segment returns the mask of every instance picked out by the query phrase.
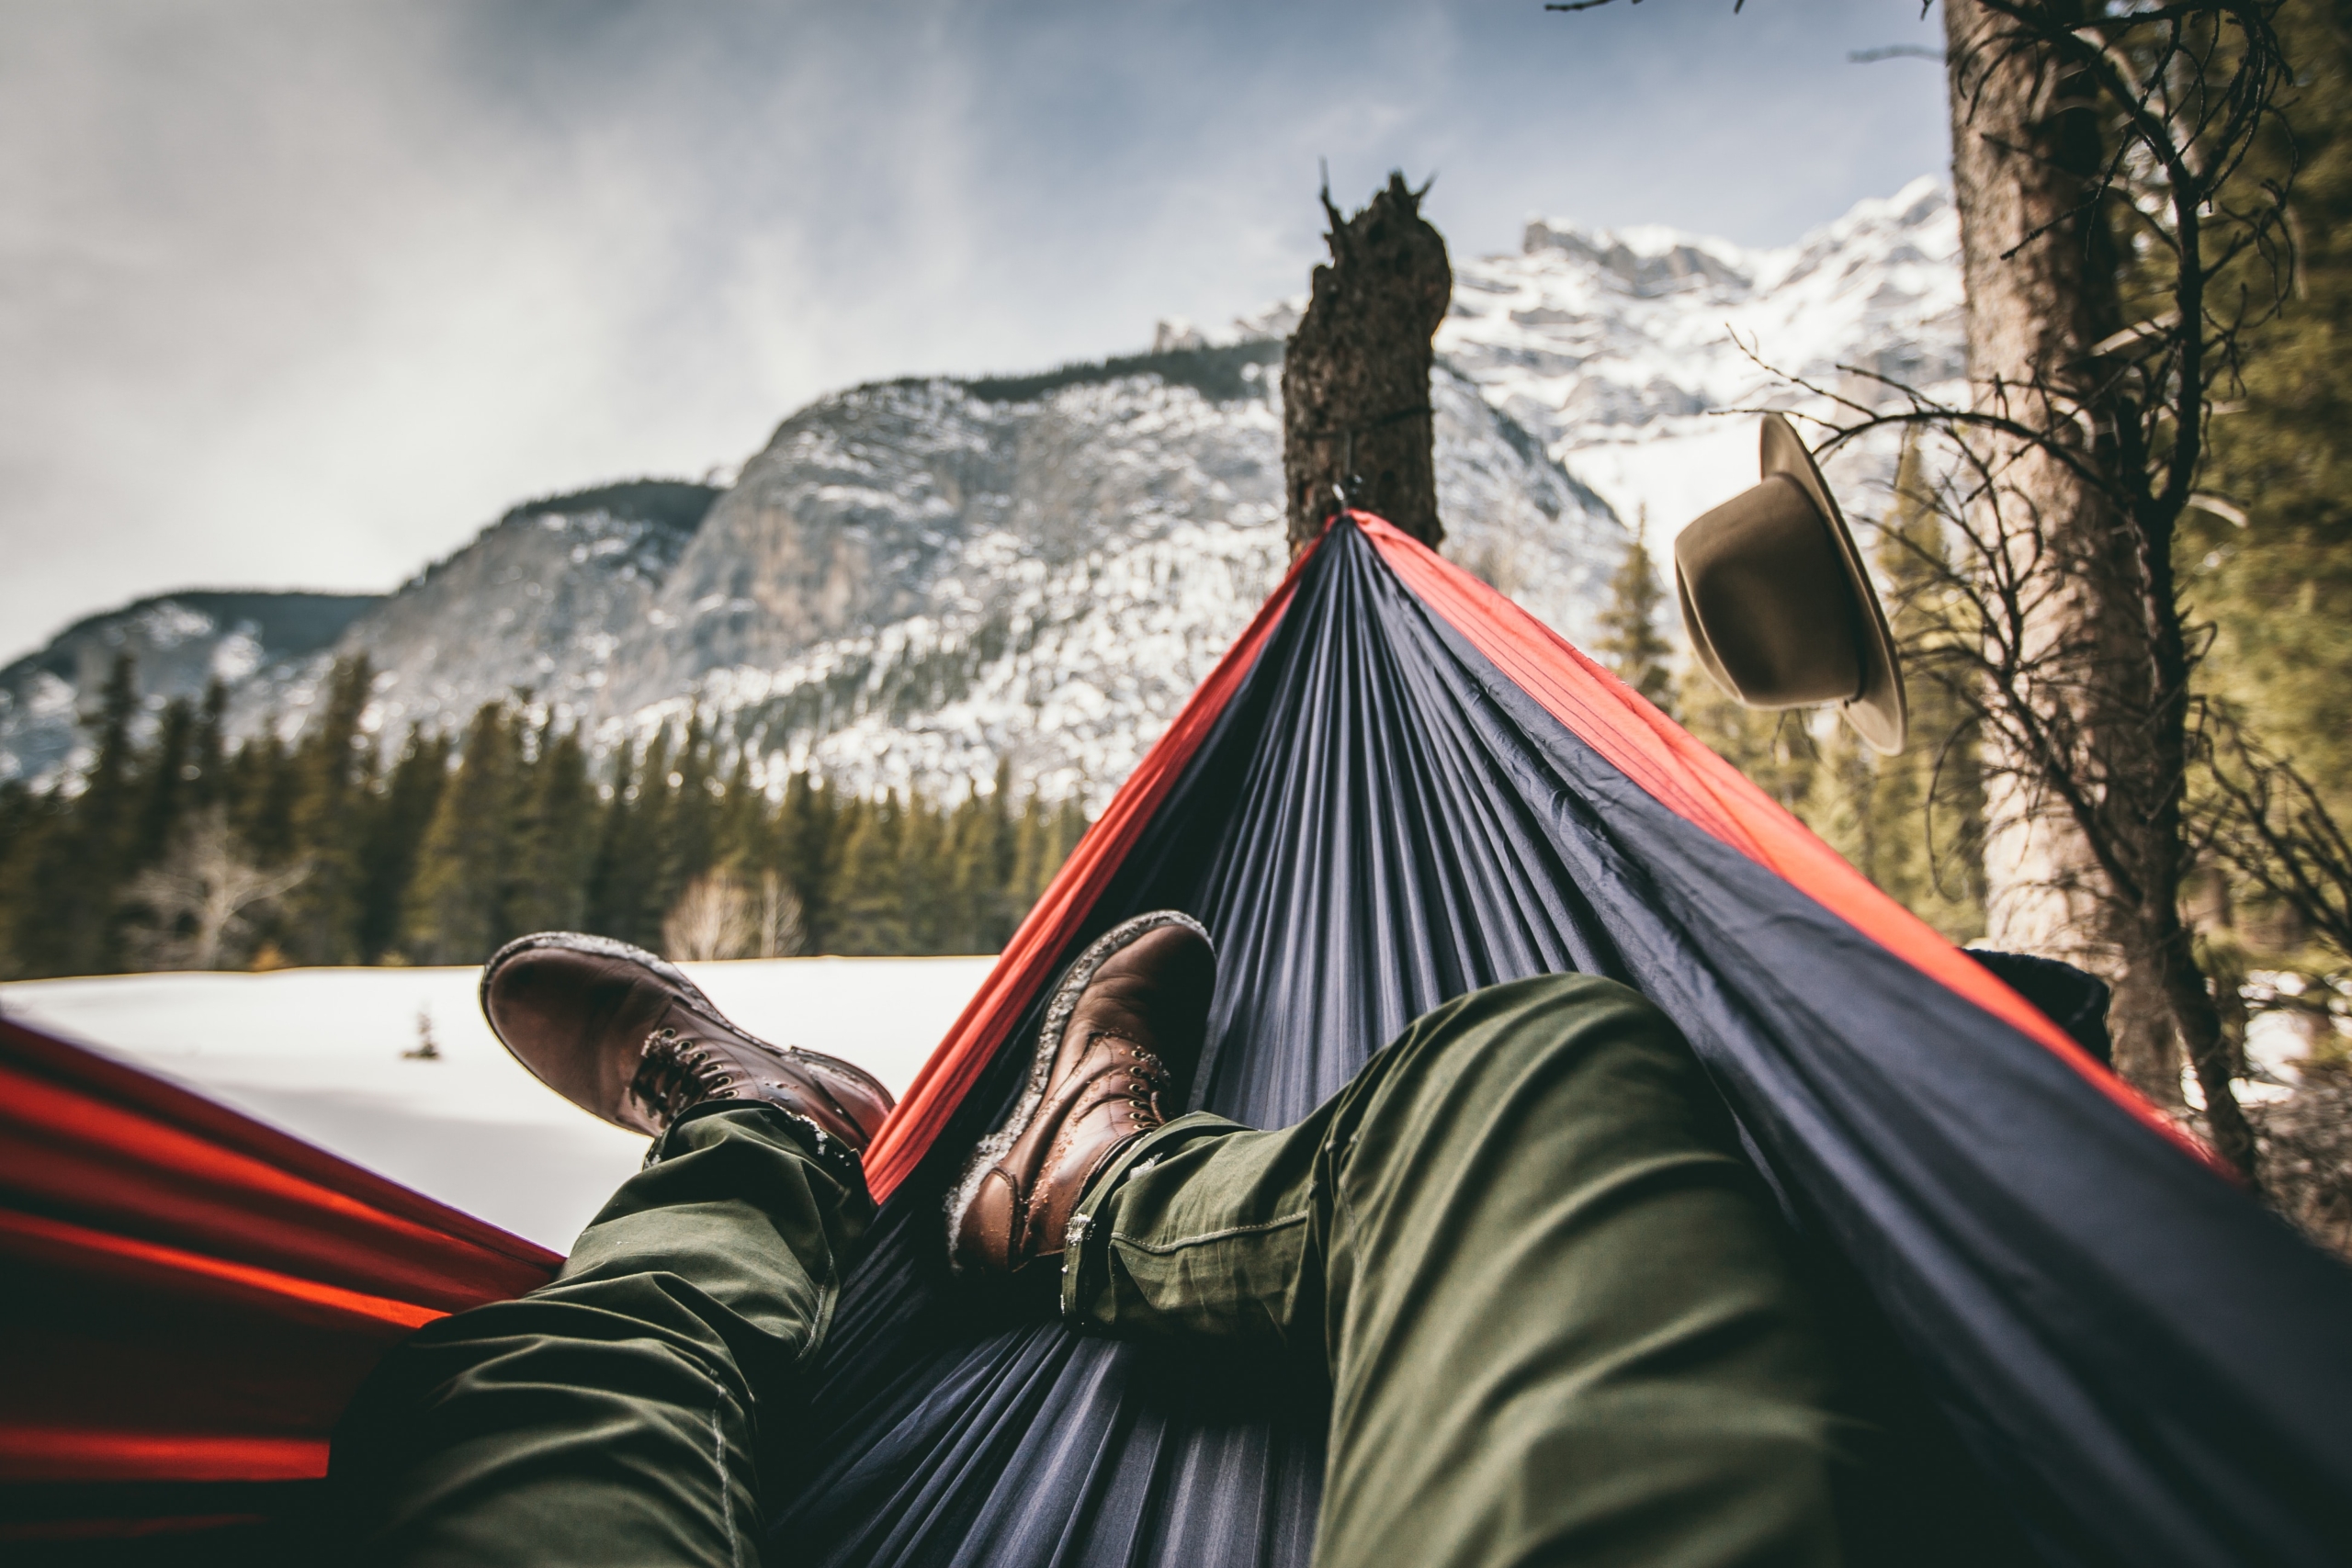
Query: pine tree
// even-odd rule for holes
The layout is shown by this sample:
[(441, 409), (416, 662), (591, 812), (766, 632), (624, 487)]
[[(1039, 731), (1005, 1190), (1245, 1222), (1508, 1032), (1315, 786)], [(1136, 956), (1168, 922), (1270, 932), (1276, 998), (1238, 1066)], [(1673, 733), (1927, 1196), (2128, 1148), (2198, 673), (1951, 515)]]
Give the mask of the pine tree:
[(1024, 912), (1034, 906), (1047, 876), (1051, 852), (1048, 807), (1033, 787), (1012, 826), (1013, 851), (1012, 866), (1006, 882), (1008, 904)]
[(1905, 659), (1910, 740), (1900, 756), (1875, 759), (1874, 846), (1867, 874), (1901, 902), (1954, 941), (1972, 941), (1984, 932), (1984, 784), (1978, 754), (1978, 728), (1966, 694), (1955, 683), (1969, 679), (1964, 660), (1951, 659), (1937, 627), (1952, 622), (1944, 529), (1926, 495), (1918, 453), (1907, 447), (1898, 469), (1895, 505), (1882, 528), (1877, 562), (1894, 608), (1890, 626)]
[(419, 854), (448, 777), (451, 745), (447, 739), (418, 729), (411, 731), (371, 812), (361, 858), (361, 886), (356, 936), (360, 962), (371, 964), (403, 960), (401, 923), (405, 897), (414, 877)]
[(1870, 749), (1842, 722), (1827, 725), (1814, 741), (1813, 765), (1804, 798), (1803, 820), (1848, 862), (1883, 888), (1887, 845), (1884, 841), (1886, 792), (1881, 788), (1881, 772)]
[(714, 864), (719, 809), (715, 786), (717, 737), (698, 710), (690, 716), (666, 783), (658, 825), (659, 868), (651, 894), (650, 916), (658, 925), (692, 882)]
[(1000, 951), (1012, 932), (1009, 890), (1012, 847), (1009, 812), (1010, 768), (1000, 762), (992, 790), (971, 792), (950, 818), (946, 903), (951, 913), (947, 929), (942, 933), (941, 951), (956, 953), (989, 953)]
[(278, 734), (275, 719), (266, 719), (260, 732), (236, 749), (228, 764), (225, 797), (232, 829), (264, 865), (276, 866), (292, 862), (296, 850), (292, 818), (298, 785), (291, 751)]
[(510, 914), (518, 808), (520, 759), (516, 720), (503, 701), (482, 705), (467, 731), (458, 767), (443, 792), (420, 850), (404, 922), (411, 958), (428, 964), (478, 964), (516, 931)]
[(2289, 209), (2297, 262), (2293, 288), (2276, 319), (2246, 334), (2242, 386), (2213, 410), (2207, 488), (2235, 499), (2245, 514), (2244, 527), (2210, 513), (2188, 513), (2177, 553), (2198, 612), (2214, 622), (2216, 637), (2204, 683), (2321, 788), (2339, 821), (2352, 821), (2352, 728), (2343, 724), (2344, 693), (2352, 687), (2352, 380), (2344, 371), (2352, 359), (2352, 11), (2335, 0), (2289, 0), (2277, 19), (2298, 78), (2287, 110), (2291, 137), (2275, 133), (2259, 145), (2238, 177), (2249, 186), (2294, 172)]
[(1611, 586), (1611, 602), (1599, 619), (1602, 634), (1595, 646), (1598, 653), (1621, 680), (1671, 716), (1675, 690), (1671, 645), (1661, 633), (1657, 622), (1666, 593), (1646, 546), (1646, 508)]
[(130, 872), (136, 834), (136, 760), (132, 728), (139, 708), (133, 661), (128, 653), (119, 653), (111, 665), (92, 725), (96, 732), (94, 756), (70, 809), (73, 823), (71, 865), (48, 881), (47, 901), (58, 926), (62, 973), (113, 973), (119, 964), (120, 926), (117, 899)]
[(1925, 494), (1917, 451), (1907, 446), (1898, 467), (1895, 504), (1881, 528), (1876, 560), (1892, 608), (1891, 627), (1905, 662), (1910, 738), (1903, 753), (1890, 758), (1873, 753), (1845, 724), (1814, 720), (1811, 780), (1784, 797), (1815, 831), (1887, 893), (1956, 942), (1983, 934), (1983, 780), (1976, 758), (1976, 726), (1964, 694), (1952, 682), (1968, 678), (1964, 662), (1945, 657), (1950, 591), (1942, 525)]
[(1812, 799), (1818, 752), (1803, 710), (1761, 711), (1747, 708), (1716, 686), (1694, 662), (1685, 667), (1678, 684), (1677, 705), (1682, 725), (1695, 738), (1709, 746), (1783, 806), (1804, 818)]
[(614, 913), (623, 880), (623, 856), (629, 834), (637, 759), (631, 743), (624, 737), (612, 754), (610, 778), (603, 789), (595, 841), (585, 888), (583, 930), (613, 936)]
[(288, 764), (293, 792), (288, 809), (293, 855), (309, 867), (307, 876), (288, 897), (283, 948), (302, 962), (316, 964), (348, 963), (357, 956), (365, 816), (373, 793), (377, 752), (360, 725), (372, 693), (373, 669), (367, 656), (337, 660), (328, 678), (326, 699), (315, 721), (297, 745)]
[(216, 675), (209, 681), (192, 743), (190, 761), (193, 772), (187, 803), (192, 810), (220, 803), (227, 787), (227, 690), (221, 680)]
[(851, 801), (841, 813), (842, 847), (840, 871), (832, 899), (833, 923), (830, 950), (856, 956), (904, 953), (907, 934), (902, 908), (899, 854), (899, 811), (896, 796), (889, 794), (877, 802)]
[(754, 785), (749, 748), (739, 748), (718, 805), (711, 863), (753, 881), (761, 872), (778, 869), (778, 858), (774, 822), (766, 795)]
[(74, 875), (74, 828), (69, 799), (57, 788), (36, 792), (17, 780), (0, 784), (0, 976), (14, 978), (51, 976), (66, 972), (62, 928), (56, 918), (56, 891), (62, 878)]
[(833, 900), (842, 845), (836, 803), (826, 784), (802, 771), (788, 777), (776, 825), (780, 870), (801, 899), (808, 948), (814, 953), (836, 951), (833, 942)]
[(611, 795), (606, 801), (587, 898), (589, 930), (647, 946), (659, 945), (664, 905), (660, 902), (663, 854), (662, 826), (670, 788), (669, 735), (666, 729), (657, 732), (639, 755), (625, 741), (616, 750)]
[(200, 773), (192, 761), (198, 742), (197, 716), (186, 700), (176, 698), (166, 704), (159, 720), (155, 739), (138, 768), (138, 820), (130, 852), (130, 865), (134, 869), (156, 863), (166, 853), (175, 829), (188, 808)]
[(899, 917), (901, 928), (899, 951), (910, 954), (943, 953), (955, 920), (948, 899), (953, 893), (953, 867), (946, 852), (945, 824), (939, 811), (921, 794), (910, 792), (901, 816), (897, 848)]
[(595, 790), (589, 777), (586, 755), (575, 728), (556, 734), (552, 716), (545, 724), (518, 782), (521, 795), (508, 921), (517, 931), (576, 929), (582, 921), (593, 863), (597, 850)]
[(1080, 844), (1091, 827), (1082, 797), (1074, 794), (1062, 799), (1057, 814), (1056, 847), (1047, 874), (1046, 883), (1039, 887), (1040, 896)]

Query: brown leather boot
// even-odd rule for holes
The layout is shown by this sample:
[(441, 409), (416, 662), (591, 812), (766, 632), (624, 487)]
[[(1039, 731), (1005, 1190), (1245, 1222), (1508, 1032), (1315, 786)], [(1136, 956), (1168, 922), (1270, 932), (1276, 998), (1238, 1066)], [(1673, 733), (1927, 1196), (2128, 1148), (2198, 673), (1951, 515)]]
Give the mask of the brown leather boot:
[(690, 1106), (718, 1099), (759, 1100), (778, 1106), (813, 1134), (820, 1157), (853, 1168), (892, 1107), (892, 1098), (878, 1081), (848, 1063), (815, 1053), (767, 1044), (734, 1026), (679, 969), (651, 953), (609, 938), (572, 932), (545, 932), (521, 938), (500, 950), (484, 967), (480, 994), (484, 1014), (503, 1044), (536, 1076), (576, 1104), (617, 1125), (656, 1136)]
[(1090, 1179), (1126, 1145), (1179, 1112), (1201, 1053), (1214, 980), (1214, 951), (1204, 929), (1187, 915), (1161, 910), (1132, 919), (1098, 939), (1066, 971), (1048, 1006), (1026, 1091), (1007, 1122), (981, 1142), (949, 1201), (950, 1251), (959, 1269), (1001, 1275), (1019, 1273), (1035, 1263), (1058, 1267), (1070, 1216)]

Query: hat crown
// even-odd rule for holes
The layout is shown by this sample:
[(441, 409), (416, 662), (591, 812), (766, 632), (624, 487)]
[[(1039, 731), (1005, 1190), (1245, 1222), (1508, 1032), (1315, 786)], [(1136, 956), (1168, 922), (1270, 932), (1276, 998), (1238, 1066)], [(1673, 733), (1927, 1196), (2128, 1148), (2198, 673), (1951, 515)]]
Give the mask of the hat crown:
[(1759, 708), (1781, 708), (1849, 700), (1860, 694), (1863, 682), (1862, 631), (1830, 525), (1799, 484), (1785, 475), (1774, 475), (1693, 522), (1676, 542), (1677, 559), (1706, 644), (1740, 701)]
[(1784, 418), (1767, 413), (1760, 431), (1759, 482), (1684, 528), (1674, 546), (1678, 598), (1695, 658), (1716, 684), (1746, 706), (1774, 710), (1834, 702), (1868, 743), (1882, 752), (1899, 752), (1905, 736), (1905, 708), (1898, 655), (1867, 569), (1812, 455)]

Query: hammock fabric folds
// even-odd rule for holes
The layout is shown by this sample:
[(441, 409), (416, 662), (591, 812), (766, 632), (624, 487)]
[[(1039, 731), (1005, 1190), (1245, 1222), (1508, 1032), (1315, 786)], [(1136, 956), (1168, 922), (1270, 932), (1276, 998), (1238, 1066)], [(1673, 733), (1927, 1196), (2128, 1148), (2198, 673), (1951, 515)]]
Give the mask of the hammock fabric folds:
[[(881, 1214), (849, 1279), (805, 1407), (775, 1415), (798, 1459), (775, 1483), (770, 1562), (816, 1564), (1305, 1568), (1324, 1461), (1315, 1383), (1294, 1370), (1085, 1337), (958, 1284), (945, 1269), (942, 1200), (965, 1155), (1015, 1096), (1046, 982), (1075, 948), (1132, 912), (1172, 905), (1201, 917), (1218, 942), (1221, 971), (1197, 1101), (1261, 1126), (1302, 1117), (1417, 1014), (1476, 986), (1570, 969), (1619, 976), (1654, 998), (1691, 1038), (1835, 1305), (1838, 1342), (1881, 1394), (1884, 1520), (1901, 1562), (2291, 1565), (2352, 1562), (2352, 1273), (2269, 1216), (2039, 1012), (1878, 892), (1720, 760), (1511, 604), (1374, 517), (1349, 513), (1301, 561), (1091, 830), (868, 1153)], [(554, 1258), (130, 1070), (5, 1029), (1, 1245), (34, 1290), (9, 1292), (11, 1347), (54, 1361), (0, 1396), (0, 1472), (19, 1536), (263, 1517), (319, 1469), (334, 1408), (385, 1343), (434, 1314), (536, 1284)]]
[(1156, 1348), (1082, 1338), (1050, 1322), (987, 1323), (944, 1269), (941, 1201), (965, 1153), (1012, 1100), (1046, 980), (1076, 947), (1132, 912), (1175, 906), (1201, 917), (1218, 942), (1221, 972), (1197, 1102), (1255, 1125), (1285, 1125), (1324, 1100), (1416, 1015), (1472, 987), (1547, 971), (1599, 971), (1631, 982), (1674, 1017), (1707, 1065), (1845, 1314), (1839, 1337), (1886, 1392), (1891, 1512), (1913, 1522), (1902, 1561), (2091, 1564), (2311, 1564), (2352, 1562), (2352, 1273), (2272, 1219), (2044, 1017), (1876, 889), (1736, 773), (1511, 603), (1374, 517), (1335, 522), (1091, 831), (887, 1129), (868, 1168), (888, 1199), (871, 1249), (848, 1284), (808, 1416), (808, 1466), (770, 1536), (779, 1560), (843, 1565), (1074, 1564), (1304, 1568), (1321, 1473), (1321, 1412), (1285, 1379)]
[(455, 1310), (526, 1292), (549, 1279), (560, 1258), (140, 1070), (0, 1020), (0, 1558), (116, 1562), (146, 1542), (152, 1561), (237, 1560), (267, 1549), (326, 1472), (328, 1434), (352, 1392), (386, 1348), (417, 1326)]

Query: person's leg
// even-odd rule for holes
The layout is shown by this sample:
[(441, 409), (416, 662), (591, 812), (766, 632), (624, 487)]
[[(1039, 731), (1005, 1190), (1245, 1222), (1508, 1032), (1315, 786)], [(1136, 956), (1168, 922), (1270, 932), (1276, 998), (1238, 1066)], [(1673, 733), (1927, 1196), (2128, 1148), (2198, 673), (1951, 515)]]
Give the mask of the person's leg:
[(671, 1123), (648, 1162), (584, 1232), (558, 1280), (525, 1298), (473, 1309), (429, 1325), (398, 1348), (371, 1378), (337, 1431), (330, 1480), (342, 1560), (387, 1564), (756, 1564), (760, 1532), (758, 1450), (796, 1370), (818, 1350), (837, 1295), (839, 1258), (871, 1216), (864, 1186), (812, 1155), (806, 1126), (773, 1105), (742, 1100), (708, 1101)]
[(1328, 1361), (1333, 1387), (1330, 1449), (1317, 1551), (1320, 1565), (1832, 1563), (1840, 1560), (1835, 1494), (1850, 1477), (1860, 1432), (1834, 1412), (1831, 1364), (1767, 1192), (1741, 1157), (1734, 1125), (1684, 1042), (1655, 1007), (1619, 984), (1586, 976), (1552, 976), (1478, 991), (1420, 1019), (1340, 1094), (1295, 1129), (1259, 1134), (1199, 1115), (1169, 1123), (1102, 1173), (1085, 1194), (1064, 1283), (1072, 1319), (1114, 1334), (1235, 1337), (1280, 1341)]

